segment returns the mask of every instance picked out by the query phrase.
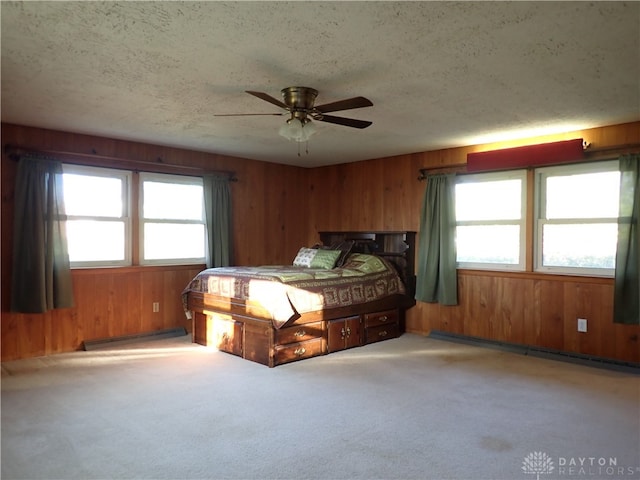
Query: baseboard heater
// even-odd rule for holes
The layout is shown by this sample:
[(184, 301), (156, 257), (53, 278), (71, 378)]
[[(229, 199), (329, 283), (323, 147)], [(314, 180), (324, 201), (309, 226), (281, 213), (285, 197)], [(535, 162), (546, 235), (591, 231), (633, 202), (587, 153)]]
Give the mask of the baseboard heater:
[(139, 342), (162, 339), (187, 335), (186, 329), (182, 327), (177, 328), (173, 328), (137, 334), (91, 340), (87, 340), (83, 342), (83, 349), (87, 351), (110, 347)]
[(540, 347), (527, 345), (520, 345), (511, 343), (492, 340), (441, 331), (432, 331), (429, 335), (430, 338), (452, 341), (479, 346), (499, 349), (505, 351), (555, 360), (580, 364), (593, 367), (604, 368), (629, 373), (640, 374), (640, 363), (628, 362), (612, 359)]

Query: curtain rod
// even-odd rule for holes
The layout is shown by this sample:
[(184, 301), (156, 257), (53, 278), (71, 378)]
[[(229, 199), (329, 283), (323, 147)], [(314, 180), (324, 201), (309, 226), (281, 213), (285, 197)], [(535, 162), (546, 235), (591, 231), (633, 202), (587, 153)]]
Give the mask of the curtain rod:
[(466, 165), (458, 165), (460, 166), (439, 167), (427, 168), (423, 168), (419, 169), (420, 175), (416, 178), (420, 181), (425, 180), (429, 174), (435, 174), (458, 173), (466, 173)]
[[(599, 147), (594, 147), (590, 144), (586, 144), (584, 149), (585, 161), (596, 161), (606, 159), (613, 159), (612, 155), (620, 155), (640, 152), (640, 143), (625, 144)], [(446, 173), (466, 173), (466, 165), (442, 167), (424, 168), (419, 169), (420, 175), (416, 178), (420, 181), (425, 180), (429, 174)]]
[(223, 170), (209, 170), (199, 167), (185, 166), (170, 164), (166, 164), (160, 156), (155, 162), (129, 159), (100, 155), (93, 150), (92, 154), (83, 153), (33, 149), (14, 145), (6, 144), (4, 148), (4, 153), (14, 160), (18, 160), (21, 154), (44, 155), (56, 157), (64, 157), (59, 159), (75, 164), (105, 167), (100, 162), (106, 161), (116, 165), (120, 169), (147, 171), (158, 173), (172, 173), (181, 175), (214, 174), (219, 174), (228, 176), (230, 182), (238, 182), (235, 172)]
[(585, 143), (584, 153), (586, 157), (589, 157), (598, 155), (615, 154), (619, 155), (633, 153), (640, 153), (640, 143), (623, 144), (619, 145), (608, 146), (598, 147), (594, 147), (589, 143)]

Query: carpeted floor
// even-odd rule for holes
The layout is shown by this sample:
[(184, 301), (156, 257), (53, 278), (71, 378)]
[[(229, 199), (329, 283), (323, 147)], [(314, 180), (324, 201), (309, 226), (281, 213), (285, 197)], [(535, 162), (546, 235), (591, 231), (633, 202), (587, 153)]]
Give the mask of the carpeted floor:
[(188, 336), (107, 349), (2, 363), (2, 479), (488, 479), (523, 480), (640, 478), (640, 377), (629, 374), (406, 334), (397, 339), (282, 366), (273, 369), (191, 343)]

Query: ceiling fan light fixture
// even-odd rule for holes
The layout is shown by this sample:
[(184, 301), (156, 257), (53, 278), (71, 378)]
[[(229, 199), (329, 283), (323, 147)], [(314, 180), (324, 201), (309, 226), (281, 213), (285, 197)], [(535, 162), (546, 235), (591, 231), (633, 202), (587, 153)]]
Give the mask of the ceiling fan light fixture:
[(296, 117), (292, 117), (286, 121), (286, 123), (280, 127), (279, 134), (288, 140), (300, 143), (308, 141), (317, 131), (315, 124), (309, 119), (305, 117), (304, 121)]
[[(308, 87), (294, 86), (281, 89), (283, 102), (264, 92), (246, 90), (247, 93), (278, 107), (288, 112), (291, 116), (279, 129), (279, 134), (283, 137), (298, 144), (298, 154), (300, 154), (300, 143), (307, 143), (317, 130), (314, 121), (340, 125), (360, 129), (367, 128), (372, 122), (326, 114), (330, 112), (368, 107), (373, 106), (372, 102), (366, 98), (361, 96), (315, 106), (315, 101), (318, 94), (318, 90)], [(280, 114), (266, 114), (256, 113), (254, 114), (228, 114), (224, 116), (249, 115), (282, 115)]]

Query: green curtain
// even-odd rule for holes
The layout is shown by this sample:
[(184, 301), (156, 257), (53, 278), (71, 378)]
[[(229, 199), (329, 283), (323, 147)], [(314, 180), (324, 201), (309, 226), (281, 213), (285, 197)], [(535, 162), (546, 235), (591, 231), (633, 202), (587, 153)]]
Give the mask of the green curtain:
[(639, 234), (640, 224), (640, 154), (622, 156), (620, 160), (621, 179), (620, 188), (620, 203), (618, 229), (618, 239), (615, 270), (614, 299), (614, 322), (626, 324), (640, 324), (640, 238)]
[(420, 228), (418, 262), (417, 269), (416, 300), (431, 303), (439, 303), (445, 305), (457, 305), (457, 275), (455, 241), (455, 174), (450, 174), (428, 176), (425, 195), (422, 208)]
[(228, 177), (217, 175), (208, 175), (204, 177), (204, 196), (208, 247), (207, 264), (207, 268), (229, 266), (232, 258), (231, 213), (231, 197)]
[(67, 244), (66, 227), (62, 180), (62, 166), (61, 162), (37, 157), (23, 156), (19, 161), (16, 178), (15, 191), (11, 310), (15, 312), (30, 313), (43, 313), (56, 308), (66, 308), (74, 306), (73, 289)]

